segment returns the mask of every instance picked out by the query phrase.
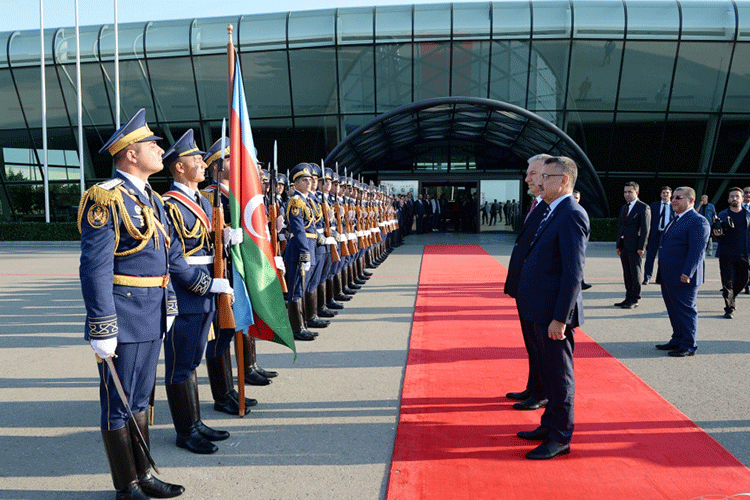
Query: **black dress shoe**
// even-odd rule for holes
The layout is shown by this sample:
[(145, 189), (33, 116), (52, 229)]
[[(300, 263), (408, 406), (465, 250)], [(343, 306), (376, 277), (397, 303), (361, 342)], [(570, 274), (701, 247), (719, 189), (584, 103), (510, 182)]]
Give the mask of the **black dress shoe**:
[(337, 312), (331, 310), (326, 307), (322, 308), (319, 308), (317, 311), (319, 317), (322, 318), (332, 318), (336, 316)]
[(581, 286), (582, 290), (587, 290), (591, 288), (592, 286), (591, 284), (584, 282), (583, 281)]
[[(351, 299), (351, 297), (342, 292), (343, 293), (338, 294), (334, 297), (335, 301), (341, 302), (346, 301), (350, 301)], [(352, 295), (354, 294), (353, 292)]]
[(546, 406), (548, 399), (539, 400), (533, 397), (527, 398), (527, 400), (513, 404), (513, 409), (518, 410), (536, 410)]
[(614, 303), (614, 306), (618, 307), (622, 307), (623, 305), (628, 303), (628, 300), (624, 300), (624, 301), (616, 303)]
[(308, 326), (314, 328), (326, 328), (331, 323), (316, 316), (314, 316), (306, 321), (307, 325)]
[(199, 419), (196, 424), (198, 432), (206, 439), (210, 441), (222, 441), (227, 439), (230, 437), (230, 433), (226, 431), (218, 430), (213, 429), (207, 426)]
[(315, 340), (316, 336), (312, 334), (312, 332), (305, 330), (293, 334), (295, 340), (304, 341), (310, 341)]
[[(229, 393), (222, 399), (214, 401), (214, 410), (232, 415), (239, 415), (239, 404), (237, 400), (231, 397)], [(250, 412), (250, 407), (249, 409), (246, 404), (245, 413), (246, 414)]]
[(269, 370), (266, 370), (256, 365), (254, 369), (256, 371), (262, 376), (266, 378), (274, 378), (278, 376), (278, 372)]
[(138, 484), (145, 495), (151, 498), (172, 498), (180, 495), (186, 490), (183, 486), (174, 484), (166, 483), (153, 476), (149, 470), (143, 477), (139, 479)]
[(547, 438), (541, 445), (540, 445), (526, 454), (525, 457), (531, 460), (544, 460), (553, 458), (559, 455), (570, 454), (570, 444), (562, 444)]
[(733, 319), (733, 312), (731, 311), (726, 311), (723, 316), (724, 318), (729, 319)]
[(527, 440), (534, 441), (544, 441), (548, 437), (550, 429), (540, 426), (538, 428), (532, 431), (520, 431), (517, 433), (517, 437)]
[(361, 278), (356, 278), (352, 281), (357, 285), (361, 285), (359, 286), (366, 284), (366, 280), (360, 279)]
[(648, 280), (647, 278), (643, 280), (642, 285), (648, 285), (649, 283), (649, 278)]
[(369, 278), (371, 275), (372, 277), (372, 273), (369, 272), (365, 270), (364, 272), (363, 270), (363, 275)]
[(327, 307), (331, 310), (339, 310), (344, 309), (344, 305), (334, 300), (327, 304)]
[[(348, 285), (349, 289), (357, 291), (355, 290), (357, 290), (361, 289), (361, 285), (357, 284), (355, 283), (357, 282), (353, 282)], [(345, 289), (344, 293), (347, 293)]]
[[(258, 404), (258, 400), (257, 400), (253, 398), (245, 398), (245, 406), (248, 407), (256, 406)], [(236, 401), (238, 402), (239, 395), (236, 389), (231, 389), (229, 393), (230, 397), (231, 397)]]
[(264, 386), (268, 385), (273, 382), (256, 371), (252, 369), (245, 369), (245, 384), (257, 386)]
[(680, 348), (676, 349), (668, 352), (668, 355), (672, 357), (683, 357), (694, 356), (695, 352)]
[(525, 390), (521, 392), (510, 392), (506, 394), (506, 398), (522, 401), (526, 401), (524, 400), (528, 399), (531, 394), (530, 390)]
[(148, 500), (148, 498), (142, 490), (137, 482), (133, 480), (133, 482), (127, 485), (125, 489), (117, 491), (116, 496), (116, 500)]
[(678, 349), (678, 346), (674, 344), (668, 343), (664, 344), (659, 344), (655, 346), (658, 350), (664, 350), (669, 351), (673, 350)]
[(181, 448), (186, 449), (197, 454), (211, 454), (218, 451), (218, 447), (205, 438), (198, 430), (196, 424), (193, 424), (188, 433), (184, 435), (178, 434), (176, 438), (176, 445)]
[(627, 303), (623, 303), (620, 307), (624, 309), (632, 309), (638, 307), (638, 302), (625, 302)]
[[(343, 290), (343, 294), (345, 294), (347, 296), (355, 295), (356, 293), (356, 291), (348, 287), (345, 287)], [(342, 300), (339, 298), (337, 298), (337, 300)]]

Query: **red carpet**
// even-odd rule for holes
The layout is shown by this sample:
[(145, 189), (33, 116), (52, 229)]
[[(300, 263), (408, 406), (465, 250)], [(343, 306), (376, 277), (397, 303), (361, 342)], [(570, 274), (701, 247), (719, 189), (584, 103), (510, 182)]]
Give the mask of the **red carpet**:
[(387, 493), (387, 500), (573, 499), (577, 500), (720, 499), (750, 491), (750, 471), (685, 416), (578, 329), (576, 333), (576, 424), (571, 454), (540, 463), (522, 458), (535, 445), (515, 437), (517, 430), (531, 430), (538, 425), (541, 411), (525, 412), (512, 410), (506, 392), (524, 389), (528, 367), (514, 301), (502, 293), (506, 270), (479, 246), (427, 246), (424, 252), (403, 390), (400, 415)]

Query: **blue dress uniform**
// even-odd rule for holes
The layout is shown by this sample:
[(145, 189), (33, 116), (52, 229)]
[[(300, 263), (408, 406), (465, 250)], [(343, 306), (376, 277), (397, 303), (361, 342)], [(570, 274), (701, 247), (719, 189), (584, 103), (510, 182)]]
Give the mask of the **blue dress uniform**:
[[(162, 199), (144, 182), (148, 176), (128, 174), (118, 169), (114, 177), (87, 190), (81, 198), (78, 214), (78, 226), (81, 233), (80, 279), (86, 311), (85, 339), (90, 341), (117, 338), (117, 344), (112, 361), (122, 383), (126, 398), (135, 418), (135, 424), (149, 443), (147, 409), (154, 384), (162, 338), (167, 328), (167, 315), (177, 315), (177, 302), (169, 280), (169, 248), (168, 223)], [(150, 496), (173, 497), (185, 491), (182, 486), (165, 483), (152, 476), (147, 458), (131, 434), (127, 410), (119, 397), (107, 365), (100, 361), (98, 368), (100, 381), (101, 429), (117, 497), (138, 499)], [(145, 124), (145, 110), (141, 109), (109, 139), (99, 153), (108, 151), (124, 169), (135, 169), (139, 175), (142, 165), (135, 162), (129, 154), (131, 149), (150, 147), (161, 153), (159, 146), (146, 144), (131, 148), (135, 144), (159, 140)]]
[[(318, 299), (318, 289), (327, 266), (330, 261), (328, 247), (324, 243), (324, 222), (322, 212), (322, 202), (317, 192), (310, 191), (306, 200), (313, 217), (313, 226), (318, 234), (314, 249), (315, 257), (306, 284), (304, 304), (305, 309), (304, 313), (307, 325), (313, 328), (326, 328), (330, 322), (319, 317)], [(315, 163), (310, 163), (313, 177), (322, 178), (321, 168)]]
[[(167, 335), (165, 343), (165, 382), (168, 401), (177, 435), (176, 445), (195, 453), (206, 454), (213, 453), (219, 449), (211, 442), (229, 438), (229, 432), (213, 430), (201, 422), (196, 369), (202, 359), (208, 335), (216, 312), (215, 294), (211, 292), (213, 260), (211, 236), (210, 203), (197, 192), (186, 185), (176, 181), (165, 195), (170, 220), (173, 245), (170, 257), (172, 263), (171, 272), (180, 311), (173, 328)], [(163, 156), (164, 163), (169, 166), (176, 179), (180, 176), (175, 169), (178, 164), (195, 165), (195, 157), (205, 154), (196, 147), (192, 130), (187, 130)]]
[[(341, 262), (341, 252), (339, 246), (339, 236), (337, 230), (336, 216), (334, 211), (335, 197), (332, 193), (334, 186), (334, 181), (338, 183), (338, 176), (329, 168), (324, 168), (323, 173), (323, 184), (320, 195), (323, 208), (323, 227), (326, 228), (326, 216), (330, 233), (325, 232), (326, 240), (325, 247), (328, 253), (328, 260), (323, 272), (320, 284), (318, 288), (318, 314), (322, 317), (334, 317), (339, 309), (343, 309), (343, 304), (334, 300), (334, 277)], [(326, 193), (326, 187), (330, 184), (330, 189)], [(332, 249), (336, 250), (335, 255)]]
[[(306, 329), (303, 319), (303, 308), (301, 304), (309, 274), (309, 270), (314, 267), (316, 242), (319, 236), (315, 228), (312, 210), (307, 200), (309, 195), (303, 195), (300, 191), (296, 191), (288, 201), (286, 216), (289, 232), (289, 239), (284, 254), (284, 260), (288, 292), (288, 312), (295, 339), (300, 340), (314, 340), (316, 334)], [(300, 163), (291, 170), (290, 177), (291, 183), (302, 177), (312, 177), (312, 167), (306, 163)], [(309, 264), (309, 269), (304, 271), (305, 265), (300, 262), (302, 256)]]

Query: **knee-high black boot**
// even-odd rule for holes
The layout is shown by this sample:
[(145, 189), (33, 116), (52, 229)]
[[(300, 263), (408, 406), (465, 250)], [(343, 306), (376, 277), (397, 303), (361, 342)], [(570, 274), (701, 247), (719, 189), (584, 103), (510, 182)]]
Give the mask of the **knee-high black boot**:
[(295, 340), (306, 341), (315, 340), (315, 334), (312, 332), (304, 328), (303, 318), (300, 301), (296, 300), (287, 303), (288, 314), (290, 323), (292, 328)]
[(250, 385), (261, 386), (269, 385), (272, 381), (268, 378), (264, 376), (257, 370), (255, 370), (255, 361), (256, 351), (255, 338), (248, 335), (243, 335), (243, 344), (245, 369), (245, 383)]
[(324, 318), (331, 318), (336, 316), (337, 312), (332, 310), (327, 307), (327, 302), (326, 298), (327, 292), (327, 283), (324, 279), (319, 285), (316, 290), (317, 296), (317, 312), (319, 317)]
[[(136, 440), (131, 437), (134, 460), (138, 479), (138, 483), (144, 494), (151, 498), (172, 498), (180, 495), (186, 490), (183, 486), (164, 482), (152, 475), (150, 468), (150, 463), (145, 453)], [(144, 439), (147, 447), (150, 447), (149, 431), (148, 426), (148, 416), (146, 411), (140, 413), (134, 414), (135, 423)]]
[(304, 303), (306, 324), (312, 328), (324, 328), (328, 326), (329, 322), (318, 317), (317, 314), (317, 291), (305, 292)]
[(185, 380), (174, 384), (166, 384), (167, 397), (175, 429), (177, 434), (176, 441), (177, 446), (198, 454), (210, 454), (215, 452), (219, 449), (201, 434), (198, 427), (199, 416), (196, 401), (193, 396), (192, 375)]
[[(233, 396), (233, 388), (234, 384), (231, 367), (231, 355), (228, 348), (222, 355), (212, 358), (206, 358), (206, 363), (212, 394), (214, 401), (214, 410), (233, 415), (239, 415), (239, 405), (237, 396)], [(250, 411), (249, 407), (257, 404), (257, 400), (246, 399), (245, 414)]]
[(136, 469), (129, 426), (127, 423), (124, 427), (114, 430), (102, 430), (102, 437), (110, 467), (113, 484), (117, 492), (116, 500), (147, 500), (148, 498), (142, 490), (139, 484)]

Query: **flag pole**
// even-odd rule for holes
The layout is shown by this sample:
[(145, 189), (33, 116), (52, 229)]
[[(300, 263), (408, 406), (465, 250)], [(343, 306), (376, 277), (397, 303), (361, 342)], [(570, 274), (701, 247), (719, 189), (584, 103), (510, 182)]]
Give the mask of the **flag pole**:
[(47, 132), (47, 114), (46, 91), (45, 45), (44, 40), (44, 11), (43, 0), (40, 0), (40, 35), (41, 77), (41, 94), (42, 116), (42, 131), (43, 153), (43, 177), (44, 195), (45, 217), (45, 222), (50, 223), (49, 183), (48, 174), (48, 155)]
[(75, 21), (76, 43), (76, 76), (77, 98), (78, 132), (79, 160), (80, 174), (80, 186), (81, 196), (83, 196), (85, 189), (85, 178), (83, 154), (83, 136), (82, 113), (82, 98), (81, 77), (80, 54), (79, 6), (78, 0), (75, 0)]
[(119, 66), (119, 34), (118, 11), (118, 1), (114, 0), (114, 19), (115, 51), (114, 55), (115, 73), (115, 102), (116, 130), (120, 128), (121, 123), (120, 104), (120, 89)]
[[(245, 379), (244, 340), (242, 330), (235, 330), (235, 353), (237, 365), (238, 396), (239, 414), (240, 418), (244, 417), (245, 413)], [(234, 80), (235, 58), (236, 54), (232, 39), (233, 25), (229, 24), (227, 27), (228, 35), (227, 51), (228, 59), (228, 114), (231, 123)], [(230, 139), (230, 157), (232, 156), (231, 145), (233, 141)], [(230, 126), (230, 137), (233, 131)], [(234, 286), (242, 286), (242, 284), (237, 284)]]

